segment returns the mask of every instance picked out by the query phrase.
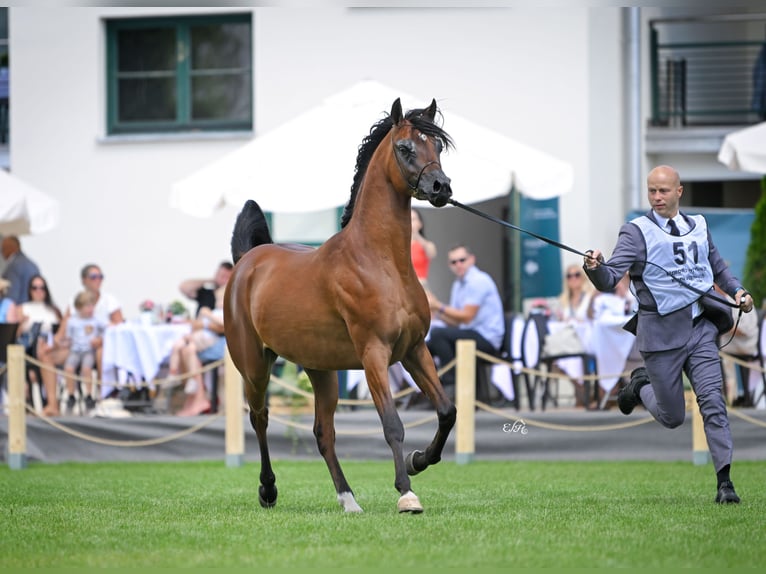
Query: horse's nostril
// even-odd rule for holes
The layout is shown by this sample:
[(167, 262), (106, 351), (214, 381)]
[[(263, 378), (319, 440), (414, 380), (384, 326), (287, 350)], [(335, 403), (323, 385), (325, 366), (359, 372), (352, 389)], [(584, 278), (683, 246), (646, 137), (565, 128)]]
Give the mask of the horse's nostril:
[(441, 189), (441, 185), (440, 182), (436, 181), (434, 184), (433, 188), (435, 192), (439, 193)]

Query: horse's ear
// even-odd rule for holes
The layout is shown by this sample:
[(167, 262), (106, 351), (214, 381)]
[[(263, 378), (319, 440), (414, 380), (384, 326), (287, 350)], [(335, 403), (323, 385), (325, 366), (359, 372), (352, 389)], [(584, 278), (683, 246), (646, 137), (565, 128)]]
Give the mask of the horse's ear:
[(397, 98), (393, 103), (390, 115), (393, 121), (394, 125), (400, 123), (403, 118), (402, 108), (400, 98)]
[(432, 101), (430, 105), (426, 110), (425, 116), (432, 122), (433, 122), (435, 118), (437, 110), (437, 104), (435, 99), (432, 99)]

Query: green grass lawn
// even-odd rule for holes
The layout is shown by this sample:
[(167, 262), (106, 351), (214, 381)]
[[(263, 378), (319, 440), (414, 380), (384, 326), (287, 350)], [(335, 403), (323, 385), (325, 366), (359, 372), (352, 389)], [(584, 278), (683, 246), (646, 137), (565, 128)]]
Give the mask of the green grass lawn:
[(426, 509), (422, 515), (399, 515), (396, 511), (397, 492), (393, 488), (393, 465), (389, 462), (344, 462), (344, 471), (365, 514), (345, 515), (337, 504), (331, 480), (323, 461), (275, 461), (279, 499), (276, 508), (265, 510), (257, 504), (258, 465), (250, 463), (241, 468), (228, 468), (221, 462), (189, 463), (73, 463), (54, 465), (32, 464), (22, 472), (0, 467), (1, 568), (125, 566), (150, 567), (314, 566), (393, 567), (559, 566), (574, 567), (760, 567), (766, 564), (766, 462), (737, 462), (731, 475), (743, 502), (737, 506), (714, 505), (715, 479), (711, 465), (695, 466), (690, 463), (604, 462), (477, 462), (466, 465), (442, 462), (413, 479), (413, 488)]

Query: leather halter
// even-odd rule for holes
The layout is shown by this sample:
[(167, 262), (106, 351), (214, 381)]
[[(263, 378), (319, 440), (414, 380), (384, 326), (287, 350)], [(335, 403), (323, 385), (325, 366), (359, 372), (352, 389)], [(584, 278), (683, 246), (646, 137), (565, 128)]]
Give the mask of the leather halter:
[(392, 150), (399, 170), (409, 189), (416, 191), (419, 189), (419, 184), (424, 171), (430, 166), (435, 164), (441, 170), (441, 165), (438, 161), (432, 160), (426, 163), (420, 170), (414, 185), (410, 183), (403, 167), (397, 152), (392, 130), (391, 136)]

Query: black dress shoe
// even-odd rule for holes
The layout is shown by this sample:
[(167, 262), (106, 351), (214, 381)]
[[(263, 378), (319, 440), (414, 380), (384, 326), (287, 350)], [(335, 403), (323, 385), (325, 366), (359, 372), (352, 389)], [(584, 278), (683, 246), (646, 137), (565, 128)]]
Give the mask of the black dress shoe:
[(740, 503), (740, 499), (736, 493), (732, 481), (726, 481), (719, 484), (715, 502), (721, 504), (736, 504)]
[(623, 388), (619, 390), (617, 397), (617, 403), (621, 412), (626, 415), (630, 414), (636, 406), (642, 404), (639, 393), (640, 389), (645, 385), (649, 383), (649, 379), (645, 367), (640, 367), (631, 372), (630, 380)]

